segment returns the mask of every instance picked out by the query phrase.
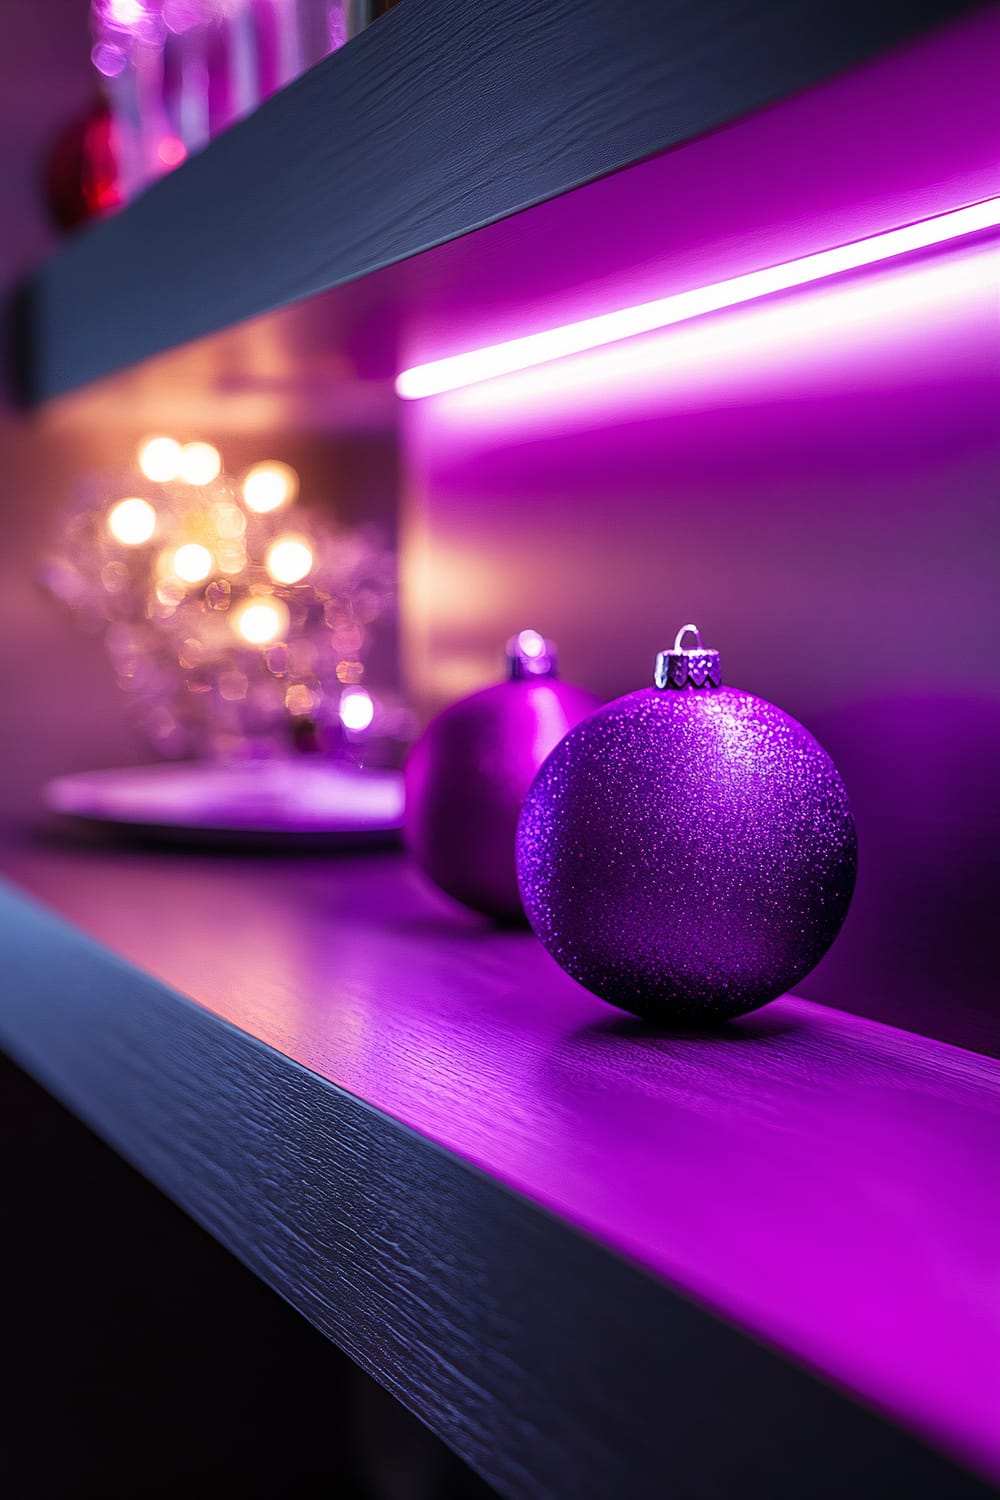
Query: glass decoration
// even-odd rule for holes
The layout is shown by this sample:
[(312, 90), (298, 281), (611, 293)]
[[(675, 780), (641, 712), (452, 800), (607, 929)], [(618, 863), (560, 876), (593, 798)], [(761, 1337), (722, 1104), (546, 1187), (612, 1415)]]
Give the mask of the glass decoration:
[(43, 563), (42, 580), (49, 591), (71, 608), (84, 626), (102, 631), (117, 680), (130, 699), (140, 731), (165, 756), (241, 760), (312, 751), (369, 760), (377, 744), (386, 752), (410, 732), (410, 714), (392, 689), (376, 690), (369, 680), (368, 657), (381, 629), (383, 642), (393, 628), (395, 555), (377, 526), (341, 529), (309, 512), (298, 499), (299, 477), (290, 465), (276, 460), (260, 461), (238, 476), (226, 474), (214, 445), (155, 436), (140, 445), (135, 469), (114, 479), (94, 475), (84, 482), (64, 515), (54, 547)]
[(353, 32), (351, 0), (91, 0), (92, 62), (99, 75), (112, 112), (119, 180), (126, 200), (173, 167), (322, 58), (342, 45)]

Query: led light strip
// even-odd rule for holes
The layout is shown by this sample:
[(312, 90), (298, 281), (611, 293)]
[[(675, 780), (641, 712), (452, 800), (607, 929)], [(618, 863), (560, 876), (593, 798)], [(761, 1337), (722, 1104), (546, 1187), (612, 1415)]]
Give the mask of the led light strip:
[(710, 313), (939, 244), (986, 229), (1000, 227), (1000, 197), (994, 198), (835, 248), (702, 287), (526, 336), (409, 368), (396, 377), (396, 392), (403, 399), (418, 399), (456, 389), (669, 326)]

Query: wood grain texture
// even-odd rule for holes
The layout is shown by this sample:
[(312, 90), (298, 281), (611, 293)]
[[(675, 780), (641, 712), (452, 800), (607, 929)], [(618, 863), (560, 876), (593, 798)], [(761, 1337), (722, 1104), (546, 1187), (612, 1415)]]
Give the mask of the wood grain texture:
[(797, 0), (711, 0), (609, 5), (602, 0), (483, 0), (422, 0), (399, 7), (138, 199), (120, 217), (89, 229), (40, 270), (26, 292), (27, 339), (20, 384), (37, 401), (274, 307), (354, 279), (703, 133), (851, 65), (971, 7), (971, 0), (826, 0), (804, 8)]
[(0, 1314), (5, 1372), (3, 1419), (3, 1493), (28, 1500), (129, 1500), (153, 1495), (201, 1500), (236, 1494), (243, 1500), (299, 1500), (319, 1494), (338, 1500), (401, 1500), (385, 1473), (393, 1464), (410, 1472), (406, 1500), (495, 1500), (495, 1493), (294, 1310), (20, 1070), (0, 1055), (0, 1140), (18, 1143), (0, 1157), (0, 1198), (8, 1227), (2, 1255), (6, 1294)]
[[(7, 971), (0, 1028), (12, 1053), (402, 1398), (506, 1494), (638, 1494), (668, 1454), (693, 1477), (707, 1417), (736, 1421), (737, 1391), (767, 1387), (689, 1297), (988, 1473), (1000, 1474), (994, 1415), (1000, 1382), (1000, 1299), (994, 1165), (1000, 1146), (1000, 1065), (908, 1034), (788, 998), (710, 1038), (660, 1036), (613, 1012), (568, 980), (527, 933), (497, 933), (430, 893), (398, 857), (290, 862), (21, 846), (6, 850), (2, 863), (21, 883), (147, 972), (127, 969), (10, 894), (4, 928)], [(724, 1467), (741, 1447), (779, 1493), (803, 1493), (793, 1416), (775, 1416), (792, 1397), (783, 1385), (739, 1428), (729, 1428), (714, 1478), (679, 1493), (736, 1494)], [(859, 1472), (830, 1471), (831, 1495), (865, 1487)], [(556, 1482), (569, 1447), (579, 1456), (579, 1488)], [(854, 1438), (823, 1443), (854, 1465)], [(791, 1489), (777, 1485), (786, 1458)]]
[(986, 1491), (978, 1482), (549, 1214), (383, 1113), (104, 952), (8, 888), (0, 908), (6, 970), (0, 1028), (9, 1053), (385, 1385), (508, 1496), (662, 1496), (729, 1496), (762, 1486), (769, 1496), (969, 1496)]

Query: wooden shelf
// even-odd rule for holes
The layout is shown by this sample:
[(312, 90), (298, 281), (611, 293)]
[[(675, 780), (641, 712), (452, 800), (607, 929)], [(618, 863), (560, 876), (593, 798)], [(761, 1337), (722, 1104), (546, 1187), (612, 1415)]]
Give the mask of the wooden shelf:
[(750, 5), (734, 0), (615, 6), (604, 0), (499, 0), (409, 0), (109, 220), (78, 236), (35, 275), (21, 296), (21, 385), (29, 399), (42, 401), (208, 333), (366, 275), (704, 133), (806, 87), (972, 6), (972, 0), (828, 0), (805, 8), (796, 0)]
[(7, 886), (0, 897), (4, 959), (0, 1035), (8, 1053), (409, 1406), (506, 1496), (661, 1496), (665, 1473), (682, 1495), (961, 1496), (984, 1492), (963, 1466), (1000, 1475), (995, 1405), (1000, 1312), (992, 1269), (996, 1203), (989, 1188), (1000, 1140), (1000, 1063), (789, 997), (711, 1037), (667, 1037), (611, 1010), (567, 979), (528, 933), (497, 933), (428, 890), (400, 857), (255, 860), (25, 843), (5, 850), (1, 866), (59, 917)]

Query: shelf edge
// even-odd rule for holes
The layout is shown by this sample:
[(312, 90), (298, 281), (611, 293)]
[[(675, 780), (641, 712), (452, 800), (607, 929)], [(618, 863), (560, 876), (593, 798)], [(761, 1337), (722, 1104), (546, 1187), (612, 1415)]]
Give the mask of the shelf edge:
[(0, 1038), (11, 1057), (352, 1357), (506, 1496), (659, 1496), (666, 1472), (684, 1493), (738, 1493), (748, 1474), (765, 1480), (773, 1500), (802, 1496), (974, 1496), (988, 1492), (966, 1471), (449, 1152), (141, 973), (14, 889), (0, 885), (0, 935), (5, 955), (5, 995), (0, 1005)]

